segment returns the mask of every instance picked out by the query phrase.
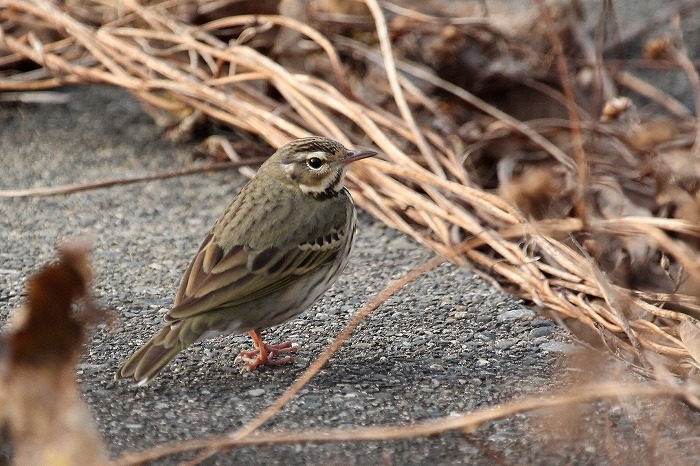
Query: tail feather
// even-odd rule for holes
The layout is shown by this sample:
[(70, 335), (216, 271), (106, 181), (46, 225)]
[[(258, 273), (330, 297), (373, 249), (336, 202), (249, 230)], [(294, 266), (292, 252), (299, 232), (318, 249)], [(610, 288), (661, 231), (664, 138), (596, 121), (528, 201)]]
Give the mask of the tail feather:
[(132, 379), (140, 385), (148, 383), (160, 374), (164, 368), (178, 353), (189, 345), (184, 343), (181, 339), (182, 322), (178, 322), (177, 324), (169, 325), (163, 328), (156, 334), (144, 345), (123, 363), (117, 372), (116, 379)]

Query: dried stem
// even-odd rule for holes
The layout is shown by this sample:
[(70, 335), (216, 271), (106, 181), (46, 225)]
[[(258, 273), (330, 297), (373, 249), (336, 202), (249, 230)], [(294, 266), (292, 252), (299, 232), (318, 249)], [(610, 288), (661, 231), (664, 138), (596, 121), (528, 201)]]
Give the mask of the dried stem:
[(554, 30), (554, 23), (549, 8), (544, 0), (535, 0), (539, 7), (543, 19), (547, 27), (546, 32), (553, 47), (559, 74), (566, 99), (566, 105), (571, 127), (571, 132), (574, 143), (574, 150), (577, 167), (577, 192), (575, 202), (576, 216), (583, 221), (584, 225), (588, 223), (584, 191), (588, 185), (588, 168), (581, 130), (581, 123), (575, 100), (574, 90), (569, 69), (561, 40)]
[(152, 174), (129, 177), (114, 178), (90, 182), (48, 187), (41, 187), (12, 190), (0, 190), (0, 198), (13, 198), (50, 196), (71, 194), (84, 191), (158, 180), (203, 173), (226, 171), (242, 167), (261, 164), (267, 159), (263, 157), (257, 157), (240, 161), (232, 162), (211, 163), (204, 165), (177, 169), (167, 170)]
[(117, 459), (116, 464), (123, 466), (141, 464), (169, 456), (200, 450), (210, 450), (221, 451), (234, 447), (296, 443), (315, 443), (365, 441), (381, 441), (431, 436), (457, 430), (464, 432), (473, 432), (488, 423), (516, 415), (544, 409), (549, 409), (624, 397), (634, 397), (675, 398), (683, 400), (692, 401), (696, 395), (692, 390), (674, 386), (654, 386), (635, 384), (613, 383), (603, 383), (576, 388), (568, 393), (548, 398), (526, 398), (501, 404), (464, 414), (445, 417), (410, 425), (334, 429), (294, 431), (279, 431), (240, 438), (225, 437), (197, 440), (179, 441), (139, 453), (128, 453)]

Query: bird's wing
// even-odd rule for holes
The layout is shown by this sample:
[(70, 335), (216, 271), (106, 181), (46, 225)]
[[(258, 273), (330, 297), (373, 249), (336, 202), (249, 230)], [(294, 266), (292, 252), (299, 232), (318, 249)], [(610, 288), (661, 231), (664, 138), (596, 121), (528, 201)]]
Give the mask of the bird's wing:
[(207, 237), (184, 275), (175, 299), (175, 304), (165, 318), (170, 321), (187, 318), (209, 311), (239, 305), (268, 295), (286, 287), (306, 274), (325, 264), (335, 260), (346, 240), (345, 235), (351, 234), (345, 224), (336, 226), (332, 223), (324, 228), (316, 230), (307, 241), (298, 242), (279, 247), (273, 246), (260, 250), (256, 250), (247, 245), (234, 245), (225, 252), (211, 235)]

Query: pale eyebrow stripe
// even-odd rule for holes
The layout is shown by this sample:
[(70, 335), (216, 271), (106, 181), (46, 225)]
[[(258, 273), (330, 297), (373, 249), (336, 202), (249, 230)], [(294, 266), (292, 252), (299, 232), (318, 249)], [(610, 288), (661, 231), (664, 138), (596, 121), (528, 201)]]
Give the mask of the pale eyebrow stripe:
[(313, 152), (307, 153), (306, 158), (306, 160), (311, 159), (309, 158), (315, 157), (323, 159), (324, 161), (327, 159), (327, 155), (325, 152), (319, 151), (315, 151), (317, 152)]

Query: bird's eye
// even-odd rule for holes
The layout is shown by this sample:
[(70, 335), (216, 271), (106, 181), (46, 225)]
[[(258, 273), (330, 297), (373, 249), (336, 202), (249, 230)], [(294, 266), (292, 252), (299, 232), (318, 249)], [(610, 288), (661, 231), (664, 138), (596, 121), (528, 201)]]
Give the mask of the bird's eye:
[(323, 162), (320, 158), (316, 157), (312, 157), (307, 160), (307, 163), (308, 167), (314, 170), (317, 170), (321, 168), (323, 164)]

